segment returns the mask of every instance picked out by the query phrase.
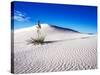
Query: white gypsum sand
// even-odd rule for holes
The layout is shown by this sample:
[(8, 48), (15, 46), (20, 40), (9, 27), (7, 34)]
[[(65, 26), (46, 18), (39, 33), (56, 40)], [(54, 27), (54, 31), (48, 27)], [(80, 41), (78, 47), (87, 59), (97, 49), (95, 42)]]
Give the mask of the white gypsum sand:
[(61, 71), (78, 70), (95, 69), (97, 68), (97, 36), (95, 35), (84, 34), (76, 32), (72, 30), (66, 29), (61, 29), (54, 26), (51, 26), (47, 24), (42, 24), (42, 27), (41, 32), (46, 36), (45, 41), (48, 41), (48, 43), (45, 43), (42, 45), (27, 44), (27, 40), (28, 40), (36, 35), (36, 29), (35, 25), (34, 27), (27, 28), (25, 29), (15, 30), (14, 35), (14, 73), (29, 73), (46, 72)]

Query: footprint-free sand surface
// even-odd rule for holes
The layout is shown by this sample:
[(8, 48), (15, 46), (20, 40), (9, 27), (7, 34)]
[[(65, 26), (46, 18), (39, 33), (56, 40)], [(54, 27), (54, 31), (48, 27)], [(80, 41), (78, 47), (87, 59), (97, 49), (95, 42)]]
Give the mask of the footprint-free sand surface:
[(62, 29), (52, 26), (48, 26), (50, 25), (43, 24), (42, 27), (41, 31), (45, 37), (45, 41), (51, 41), (53, 42), (42, 44), (44, 45), (40, 45), (26, 44), (28, 43), (27, 40), (28, 40), (36, 35), (36, 31), (35, 26), (33, 27), (16, 30), (15, 29), (14, 36), (14, 73), (30, 73), (47, 72), (65, 71), (76, 70), (81, 70), (92, 69), (96, 69), (97, 67), (97, 35), (92, 34), (92, 35), (80, 33), (72, 30), (66, 29)]

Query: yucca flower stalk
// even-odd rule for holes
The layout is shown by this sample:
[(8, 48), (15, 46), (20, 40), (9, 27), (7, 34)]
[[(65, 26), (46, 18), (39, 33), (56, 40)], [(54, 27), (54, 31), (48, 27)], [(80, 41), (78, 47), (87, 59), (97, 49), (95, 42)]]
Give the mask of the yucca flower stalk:
[(40, 33), (41, 28), (40, 21), (38, 21), (37, 28), (36, 26), (37, 30), (38, 40), (40, 38), (41, 32)]

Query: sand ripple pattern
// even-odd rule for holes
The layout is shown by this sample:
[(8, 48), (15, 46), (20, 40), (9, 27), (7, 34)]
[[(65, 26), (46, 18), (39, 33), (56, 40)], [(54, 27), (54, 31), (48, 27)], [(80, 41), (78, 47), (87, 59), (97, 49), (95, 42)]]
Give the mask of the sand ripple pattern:
[(83, 40), (83, 38), (67, 41), (69, 40), (65, 41), (67, 40), (59, 42), (58, 42), (47, 44), (35, 46), (29, 45), (24, 44), (24, 47), (22, 44), (24, 43), (15, 43), (15, 51), (14, 56), (15, 54), (14, 63), (14, 71), (16, 74), (21, 73), (30, 73), (47, 72), (54, 72), (61, 71), (78, 70), (95, 69), (97, 68), (97, 44), (96, 37), (92, 36), (89, 38), (84, 38)]

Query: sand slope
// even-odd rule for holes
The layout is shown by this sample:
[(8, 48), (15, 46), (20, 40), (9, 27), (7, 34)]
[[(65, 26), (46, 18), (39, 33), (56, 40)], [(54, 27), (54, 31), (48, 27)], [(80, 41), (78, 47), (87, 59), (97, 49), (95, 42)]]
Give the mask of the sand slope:
[(27, 40), (36, 35), (36, 31), (35, 26), (33, 27), (28, 28), (19, 30), (16, 30), (14, 33), (14, 72), (17, 73), (27, 73), (44, 72), (62, 71), (76, 70), (93, 69), (97, 68), (97, 36), (95, 35), (83, 34), (72, 30), (66, 29), (62, 29), (52, 26), (46, 25), (48, 24), (43, 24), (42, 27), (42, 31), (46, 37), (45, 41), (54, 41), (54, 42), (41, 45), (36, 45), (36, 46), (31, 44), (27, 45)]

